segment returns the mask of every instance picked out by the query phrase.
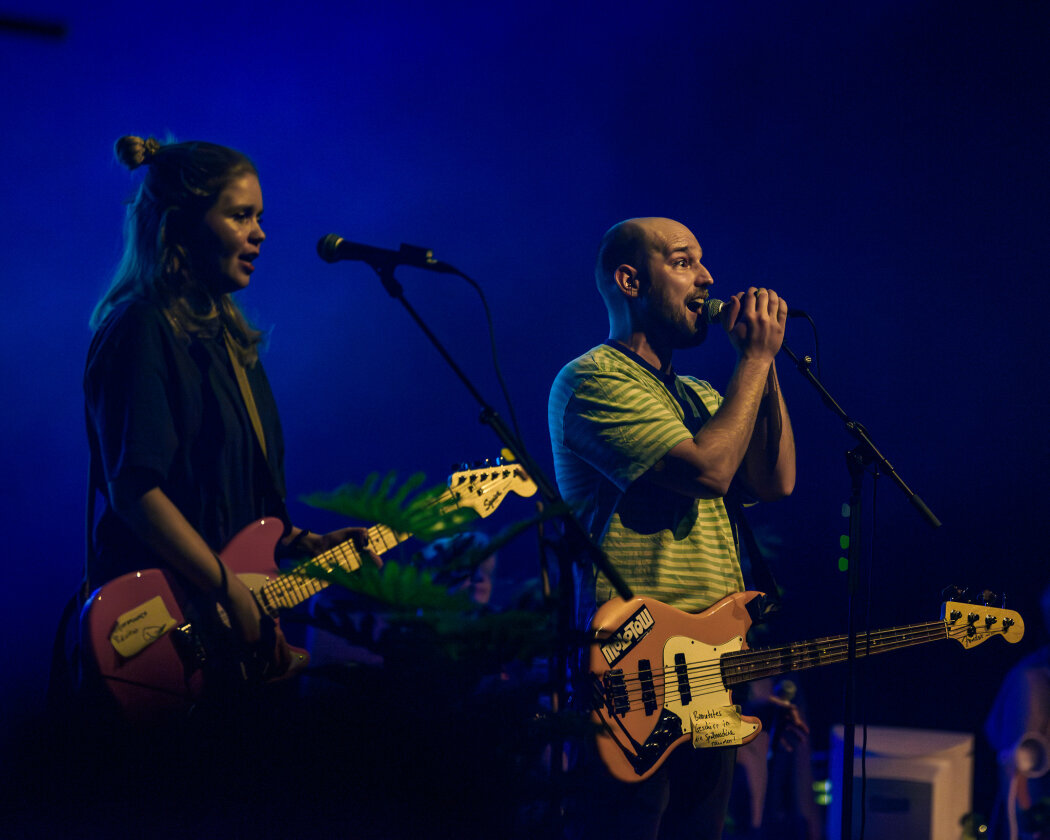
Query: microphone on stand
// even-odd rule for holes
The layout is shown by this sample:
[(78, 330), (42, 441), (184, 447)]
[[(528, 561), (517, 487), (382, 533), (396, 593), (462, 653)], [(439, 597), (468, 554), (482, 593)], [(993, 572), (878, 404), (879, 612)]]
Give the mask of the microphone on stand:
[(333, 233), (322, 238), (317, 244), (318, 255), (327, 262), (332, 263), (339, 261), (361, 261), (376, 269), (383, 268), (393, 268), (403, 265), (441, 273), (459, 273), (453, 266), (434, 259), (432, 250), (419, 246), (415, 246), (402, 243), (398, 251), (348, 241)]

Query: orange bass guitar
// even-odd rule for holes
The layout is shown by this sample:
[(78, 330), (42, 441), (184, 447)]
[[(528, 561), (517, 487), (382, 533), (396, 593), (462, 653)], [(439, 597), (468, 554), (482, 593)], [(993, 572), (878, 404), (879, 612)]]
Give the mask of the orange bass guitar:
[[(600, 607), (591, 623), (594, 639), (589, 661), (594, 693), (593, 719), (602, 727), (598, 739), (598, 753), (613, 776), (624, 782), (637, 782), (652, 776), (674, 749), (683, 744), (704, 748), (744, 744), (754, 739), (762, 728), (759, 719), (741, 714), (730, 698), (732, 687), (762, 678), (846, 660), (848, 636), (835, 636), (766, 649), (746, 650), (745, 638), (752, 621), (746, 605), (762, 593), (746, 592), (730, 595), (700, 614), (688, 614), (650, 598), (613, 599)], [(945, 602), (940, 620), (869, 632), (857, 640), (856, 657), (881, 653), (944, 639), (953, 639), (969, 649), (995, 636), (1014, 644), (1023, 637), (1024, 625), (1019, 613), (993, 607)]]

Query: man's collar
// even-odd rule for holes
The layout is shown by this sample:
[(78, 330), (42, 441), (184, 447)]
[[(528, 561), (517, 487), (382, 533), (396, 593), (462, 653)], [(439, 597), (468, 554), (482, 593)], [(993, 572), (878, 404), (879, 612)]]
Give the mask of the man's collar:
[(620, 352), (650, 372), (660, 380), (669, 386), (675, 381), (676, 375), (673, 367), (669, 367), (668, 371), (664, 373), (647, 361), (621, 341), (613, 339), (608, 339), (604, 343), (608, 346)]

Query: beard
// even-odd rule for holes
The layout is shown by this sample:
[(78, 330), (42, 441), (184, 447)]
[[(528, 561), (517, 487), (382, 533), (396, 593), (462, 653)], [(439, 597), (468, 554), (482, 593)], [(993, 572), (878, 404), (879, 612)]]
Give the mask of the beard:
[(684, 349), (698, 346), (706, 340), (709, 324), (706, 317), (698, 313), (693, 313), (681, 303), (670, 301), (651, 292), (646, 301), (645, 322), (645, 330), (649, 340), (669, 349)]

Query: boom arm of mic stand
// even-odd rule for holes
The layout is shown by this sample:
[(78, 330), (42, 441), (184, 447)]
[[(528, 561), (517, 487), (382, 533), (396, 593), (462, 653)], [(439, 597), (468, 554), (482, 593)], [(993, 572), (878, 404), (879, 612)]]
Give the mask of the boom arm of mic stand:
[[(490, 407), (483, 404), (481, 420), (492, 428), (497, 435), (505, 444), (535, 483), (546, 504), (563, 506), (567, 504), (561, 498), (553, 484), (531, 457), (514, 434), (506, 425), (501, 417)], [(578, 546), (597, 567), (599, 571), (609, 579), (618, 594), (625, 600), (631, 600), (633, 593), (606, 555), (594, 542), (586, 532), (579, 520), (572, 512), (568, 511), (561, 517), (574, 546)]]
[[(403, 288), (393, 275), (394, 265), (372, 265), (388, 293), (400, 302), (464, 385), (482, 409), (480, 418), (483, 423), (489, 425), (533, 481), (546, 504), (567, 507), (553, 484), (526, 450), (523, 444), (497, 413), (484, 399), (427, 325), (404, 297)], [(566, 533), (587, 557), (612, 584), (618, 594), (627, 601), (633, 597), (633, 593), (606, 555), (588, 535), (576, 516), (570, 510), (561, 516), (565, 525)]]
[(810, 367), (811, 360), (808, 356), (800, 358), (784, 343), (781, 348), (791, 359), (799, 371), (813, 386), (818, 392), (823, 402), (837, 415), (841, 418), (847, 431), (857, 439), (872, 461), (876, 463), (881, 471), (890, 477), (905, 494), (910, 502), (930, 525), (935, 528), (940, 527), (941, 523), (920, 497), (909, 488), (890, 463), (875, 446), (863, 425), (848, 416), (813, 373)]

